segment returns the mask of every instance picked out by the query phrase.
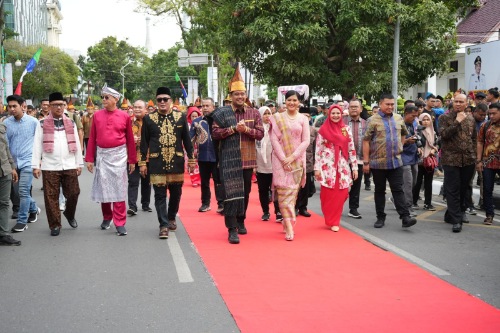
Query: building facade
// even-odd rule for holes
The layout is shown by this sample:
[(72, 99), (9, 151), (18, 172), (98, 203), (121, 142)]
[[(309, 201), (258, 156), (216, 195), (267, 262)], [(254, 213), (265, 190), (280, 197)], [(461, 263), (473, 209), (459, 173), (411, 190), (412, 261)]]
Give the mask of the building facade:
[(4, 12), (6, 12), (6, 21), (5, 26), (15, 31), (18, 35), (16, 39), (25, 45), (39, 45), (37, 44), (59, 47), (59, 36), (62, 32), (60, 22), (62, 19), (60, 0), (4, 0)]

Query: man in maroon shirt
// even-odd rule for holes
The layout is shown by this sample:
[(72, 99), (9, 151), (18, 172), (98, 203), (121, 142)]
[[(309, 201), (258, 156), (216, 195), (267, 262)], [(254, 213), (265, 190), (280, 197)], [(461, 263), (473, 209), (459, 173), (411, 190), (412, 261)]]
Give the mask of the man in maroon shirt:
[(127, 113), (123, 112), (116, 107), (120, 94), (115, 90), (105, 86), (101, 92), (104, 109), (98, 111), (94, 114), (86, 154), (87, 168), (92, 174), (95, 162), (96, 168), (91, 197), (93, 201), (101, 203), (103, 218), (101, 229), (105, 230), (110, 228), (111, 220), (115, 225), (117, 234), (122, 237), (128, 233), (125, 228), (126, 220), (126, 205), (128, 180), (127, 169), (127, 163), (129, 174), (134, 171), (137, 160), (136, 150), (131, 121)]

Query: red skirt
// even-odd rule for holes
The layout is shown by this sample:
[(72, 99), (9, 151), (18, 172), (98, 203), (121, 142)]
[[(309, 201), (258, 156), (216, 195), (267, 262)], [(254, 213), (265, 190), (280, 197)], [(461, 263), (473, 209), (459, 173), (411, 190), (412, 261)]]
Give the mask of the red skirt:
[(320, 198), (322, 211), (325, 219), (325, 224), (330, 227), (335, 226), (339, 226), (344, 204), (348, 197), (349, 193), (349, 188), (342, 189), (338, 189), (338, 182), (333, 189), (321, 186)]

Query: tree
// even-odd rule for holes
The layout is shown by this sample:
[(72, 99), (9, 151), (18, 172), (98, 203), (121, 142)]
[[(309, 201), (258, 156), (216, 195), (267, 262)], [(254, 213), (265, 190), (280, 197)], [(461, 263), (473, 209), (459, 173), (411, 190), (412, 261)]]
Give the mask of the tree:
[[(23, 46), (17, 41), (9, 40), (4, 42), (4, 46), (8, 50), (16, 51), (23, 65), (20, 67), (14, 67), (13, 76), (13, 82), (15, 87), (26, 65), (33, 56), (39, 47), (42, 47), (42, 53), (38, 63), (32, 73), (28, 74), (24, 77), (22, 91), (24, 97), (31, 99), (39, 99), (48, 97), (50, 93), (58, 91), (64, 94), (72, 94), (74, 85), (76, 85), (79, 72), (77, 67), (70, 56), (57, 48), (53, 47), (37, 45), (27, 46)], [(15, 63), (17, 56), (13, 53), (7, 53), (6, 58), (6, 63)]]
[(207, 36), (215, 34), (244, 65), (255, 73), (259, 80), (275, 85), (307, 83), (313, 90), (323, 94), (341, 93), (344, 97), (355, 93), (367, 96), (377, 95), (383, 91), (390, 91), (391, 83), (392, 54), (395, 18), (399, 16), (401, 24), (399, 87), (400, 91), (422, 82), (429, 76), (443, 73), (448, 69), (447, 62), (456, 50), (455, 23), (457, 10), (471, 6), (476, 0), (404, 0), (399, 4), (392, 0), (370, 0), (362, 1), (340, 0), (199, 0), (194, 20)]

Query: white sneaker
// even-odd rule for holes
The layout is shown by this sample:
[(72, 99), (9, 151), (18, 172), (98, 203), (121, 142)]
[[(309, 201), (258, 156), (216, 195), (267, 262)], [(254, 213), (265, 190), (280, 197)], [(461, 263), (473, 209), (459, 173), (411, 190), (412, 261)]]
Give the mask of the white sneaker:
[(60, 203), (60, 207), (59, 205), (60, 211), (65, 211), (66, 207), (66, 204), (64, 203)]

